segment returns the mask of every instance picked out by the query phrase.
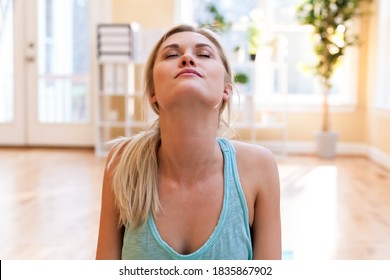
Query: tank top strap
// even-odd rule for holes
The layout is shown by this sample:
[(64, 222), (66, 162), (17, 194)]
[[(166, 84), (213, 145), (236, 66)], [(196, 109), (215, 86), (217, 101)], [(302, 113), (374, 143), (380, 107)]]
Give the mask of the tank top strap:
[(230, 141), (226, 138), (217, 138), (217, 142), (218, 142), (220, 146), (222, 151), (225, 152), (233, 152), (235, 155), (235, 151), (234, 147)]
[(226, 160), (228, 161), (230, 166), (234, 167), (236, 164), (236, 151), (233, 145), (228, 139), (224, 138), (217, 138), (217, 142), (218, 142), (222, 151), (224, 155)]
[(239, 175), (236, 159), (236, 151), (232, 143), (228, 139), (224, 138), (216, 138), (223, 152), (224, 156), (227, 166), (227, 175), (234, 183), (228, 185), (236, 190), (238, 200), (240, 201), (241, 209), (243, 210), (245, 223), (249, 226), (246, 228), (248, 236), (250, 236), (249, 221), (249, 212), (245, 197), (240, 180)]

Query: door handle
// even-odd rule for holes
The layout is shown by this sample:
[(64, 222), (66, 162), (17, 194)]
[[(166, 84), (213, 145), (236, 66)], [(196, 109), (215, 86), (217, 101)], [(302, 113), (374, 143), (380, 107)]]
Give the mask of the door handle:
[(32, 63), (35, 62), (35, 58), (32, 56), (27, 56), (26, 58), (26, 62)]

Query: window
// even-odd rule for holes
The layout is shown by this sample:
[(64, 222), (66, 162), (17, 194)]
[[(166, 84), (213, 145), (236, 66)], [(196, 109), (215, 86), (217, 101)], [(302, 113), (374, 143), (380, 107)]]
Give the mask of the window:
[[(287, 74), (288, 78), (287, 87), (289, 103), (302, 105), (311, 104), (318, 104), (322, 101), (319, 87), (313, 75), (303, 70), (305, 64), (309, 65), (314, 63), (314, 56), (311, 43), (310, 28), (301, 25), (296, 21), (295, 7), (303, 0), (241, 0), (237, 6), (237, 1), (227, 0), (209, 0), (205, 1), (193, 0), (191, 6), (185, 6), (186, 9), (191, 8), (193, 12), (190, 16), (187, 9), (186, 14), (178, 14), (177, 22), (202, 23), (212, 19), (212, 15), (207, 11), (207, 7), (211, 4), (215, 5), (227, 22), (232, 24), (228, 32), (222, 34), (225, 50), (231, 54), (238, 44), (243, 44), (244, 48), (248, 49), (247, 27), (249, 22), (254, 19), (260, 28), (261, 36), (261, 44), (270, 50), (269, 55), (273, 54), (273, 60), (276, 55), (282, 56), (287, 66)], [(330, 102), (339, 105), (353, 105), (355, 101), (356, 90), (354, 85), (356, 84), (356, 51), (349, 50), (342, 64), (333, 75)], [(186, 0), (177, 0), (178, 5), (182, 4)], [(248, 55), (245, 60), (249, 60)]]
[(390, 5), (389, 1), (383, 0), (379, 1), (378, 16), (378, 55), (377, 59), (378, 63), (377, 70), (377, 78), (376, 82), (377, 86), (376, 91), (376, 106), (380, 108), (390, 109), (390, 79), (388, 78), (390, 74), (390, 54), (388, 50), (390, 49), (390, 37), (387, 35), (390, 34)]

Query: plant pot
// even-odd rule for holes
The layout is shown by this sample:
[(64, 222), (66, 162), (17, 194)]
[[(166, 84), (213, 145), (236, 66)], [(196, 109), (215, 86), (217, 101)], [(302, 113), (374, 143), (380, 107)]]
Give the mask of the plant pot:
[(326, 158), (331, 159), (329, 158), (334, 158), (336, 154), (336, 146), (338, 138), (338, 133), (331, 131), (323, 132), (325, 131), (321, 131), (316, 134), (317, 144), (317, 152), (318, 156), (322, 158)]

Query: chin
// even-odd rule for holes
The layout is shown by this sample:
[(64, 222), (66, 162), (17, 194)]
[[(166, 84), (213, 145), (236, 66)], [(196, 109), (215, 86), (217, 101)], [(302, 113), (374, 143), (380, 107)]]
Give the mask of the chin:
[[(167, 110), (172, 106), (184, 106), (189, 108), (187, 109), (193, 109), (196, 105), (197, 107), (201, 106), (211, 108), (217, 107), (221, 104), (222, 100), (222, 89), (220, 95), (210, 93), (214, 91), (201, 86), (198, 81), (194, 83), (189, 83), (177, 85), (171, 88), (167, 88), (166, 92), (169, 92), (169, 95), (162, 94), (163, 98), (160, 98), (159, 102), (160, 106), (164, 103)], [(159, 92), (164, 92), (164, 90), (163, 90)]]

